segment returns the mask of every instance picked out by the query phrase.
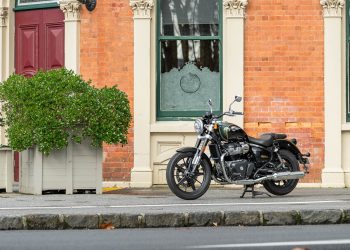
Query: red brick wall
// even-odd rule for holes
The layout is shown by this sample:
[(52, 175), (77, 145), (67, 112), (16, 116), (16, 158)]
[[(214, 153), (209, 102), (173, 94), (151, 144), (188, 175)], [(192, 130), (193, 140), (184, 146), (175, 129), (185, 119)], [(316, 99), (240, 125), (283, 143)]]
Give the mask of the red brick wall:
[(245, 26), (245, 127), (251, 135), (256, 136), (264, 132), (282, 132), (298, 139), (298, 144), (303, 152), (309, 151), (312, 155), (311, 160), (311, 172), (303, 182), (321, 182), (321, 172), (324, 160), (324, 143), (323, 60), (323, 19), (319, 0), (255, 0), (249, 1)]
[[(133, 17), (131, 9), (129, 6), (129, 0), (101, 0), (97, 2), (97, 8), (92, 12), (88, 12), (84, 6), (82, 7), (81, 18), (81, 29), (80, 54), (81, 63), (80, 67), (81, 73), (85, 79), (91, 79), (94, 85), (98, 87), (111, 86), (117, 84), (119, 89), (127, 93), (129, 97), (131, 108), (133, 110)], [(103, 177), (105, 181), (130, 181), (130, 170), (133, 165), (133, 124), (129, 131), (129, 135), (128, 144), (123, 147), (119, 145), (104, 145)]]

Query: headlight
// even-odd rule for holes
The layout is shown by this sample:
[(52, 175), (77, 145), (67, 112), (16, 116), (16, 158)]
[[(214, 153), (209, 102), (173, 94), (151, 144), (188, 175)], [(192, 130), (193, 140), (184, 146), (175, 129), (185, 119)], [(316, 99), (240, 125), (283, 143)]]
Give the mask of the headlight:
[(202, 134), (204, 130), (204, 125), (202, 120), (201, 119), (197, 119), (194, 124), (194, 129), (198, 134)]

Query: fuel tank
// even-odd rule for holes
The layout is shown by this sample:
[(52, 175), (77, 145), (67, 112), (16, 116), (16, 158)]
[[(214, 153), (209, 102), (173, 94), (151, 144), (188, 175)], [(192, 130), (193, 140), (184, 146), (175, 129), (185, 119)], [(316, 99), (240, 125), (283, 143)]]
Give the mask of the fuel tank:
[(243, 129), (236, 125), (228, 122), (224, 122), (224, 121), (218, 123), (219, 131), (220, 139), (228, 142), (239, 141), (247, 140), (247, 135)]

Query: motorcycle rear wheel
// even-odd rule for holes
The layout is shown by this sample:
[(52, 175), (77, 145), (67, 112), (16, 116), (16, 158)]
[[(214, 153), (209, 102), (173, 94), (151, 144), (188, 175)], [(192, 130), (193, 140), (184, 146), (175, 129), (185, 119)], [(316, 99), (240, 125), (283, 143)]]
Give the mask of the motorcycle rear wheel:
[[(281, 196), (289, 193), (293, 191), (299, 181), (299, 179), (294, 179), (290, 180), (274, 181), (272, 180), (266, 181), (262, 184), (266, 190), (272, 194)], [(284, 171), (292, 171), (290, 172), (300, 171), (299, 164), (295, 156), (290, 151), (284, 150), (280, 150), (279, 153), (287, 169), (283, 170)]]
[(195, 170), (193, 175), (186, 175), (185, 171), (188, 169), (191, 163), (194, 156), (194, 152), (185, 152), (187, 153), (178, 152), (171, 158), (167, 166), (166, 173), (166, 177), (167, 183), (171, 191), (178, 197), (182, 199), (189, 200), (193, 200), (198, 198), (202, 196), (208, 189), (210, 185), (211, 177), (211, 170), (210, 165), (207, 161), (202, 159)]

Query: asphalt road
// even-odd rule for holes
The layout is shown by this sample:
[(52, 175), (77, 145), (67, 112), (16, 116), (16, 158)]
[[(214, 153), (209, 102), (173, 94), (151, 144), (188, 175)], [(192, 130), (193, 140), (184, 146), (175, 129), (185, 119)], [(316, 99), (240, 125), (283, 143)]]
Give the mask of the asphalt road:
[(31, 250), (42, 250), (46, 249), (61, 250), (74, 249), (78, 250), (82, 249), (87, 250), (94, 249), (103, 250), (111, 249), (115, 250), (122, 249), (134, 250), (139, 249), (150, 250), (163, 249), (167, 250), (174, 249), (269, 249), (286, 249), (290, 250), (299, 247), (306, 248), (311, 250), (338, 249), (350, 249), (350, 225), (321, 225), (317, 226), (258, 227), (221, 227), (199, 228), (126, 229), (106, 230), (89, 230), (57, 231), (0, 231), (0, 250), (18, 250), (22, 249)]

